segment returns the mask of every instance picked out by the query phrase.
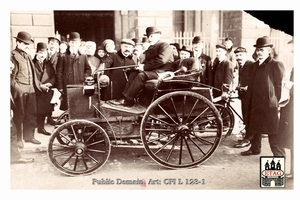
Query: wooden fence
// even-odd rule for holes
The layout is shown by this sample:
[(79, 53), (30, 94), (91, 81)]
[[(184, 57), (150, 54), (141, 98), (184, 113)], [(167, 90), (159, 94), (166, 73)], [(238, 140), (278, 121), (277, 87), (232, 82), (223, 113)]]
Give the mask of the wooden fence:
[(200, 36), (204, 46), (203, 49), (203, 53), (209, 55), (215, 55), (215, 48), (211, 48), (217, 44), (222, 43), (222, 41), (225, 39), (220, 37), (216, 38), (206, 37), (201, 36), (203, 35), (203, 33), (193, 32), (184, 32), (178, 31), (180, 32), (175, 32), (173, 33), (172, 42), (174, 43), (178, 43), (180, 46), (181, 47), (184, 45), (190, 48), (191, 50), (192, 46), (192, 41), (195, 36)]

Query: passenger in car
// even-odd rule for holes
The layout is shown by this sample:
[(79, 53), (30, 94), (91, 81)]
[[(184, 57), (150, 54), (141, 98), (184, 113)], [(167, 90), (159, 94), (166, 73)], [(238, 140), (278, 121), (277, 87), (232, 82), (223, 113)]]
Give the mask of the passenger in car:
[(174, 71), (173, 64), (174, 60), (172, 52), (172, 49), (169, 44), (160, 40), (161, 35), (161, 31), (160, 31), (155, 27), (147, 27), (145, 34), (148, 38), (150, 45), (144, 53), (145, 55), (145, 59), (143, 63), (138, 65), (137, 69), (138, 71), (130, 73), (129, 79), (122, 94), (123, 98), (119, 99), (116, 101), (111, 101), (112, 104), (117, 105), (129, 106), (129, 107), (133, 106), (135, 102), (134, 100), (143, 88), (147, 80), (156, 79), (158, 78), (158, 73), (169, 71)]

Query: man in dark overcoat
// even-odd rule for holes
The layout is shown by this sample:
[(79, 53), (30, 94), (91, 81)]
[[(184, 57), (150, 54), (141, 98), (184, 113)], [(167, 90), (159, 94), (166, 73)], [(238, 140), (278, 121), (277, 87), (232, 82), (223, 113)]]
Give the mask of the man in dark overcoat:
[(34, 134), (36, 126), (36, 91), (40, 90), (39, 83), (35, 73), (34, 66), (31, 56), (26, 52), (29, 48), (29, 46), (33, 41), (30, 34), (26, 32), (22, 31), (17, 34), (16, 40), (16, 47), (11, 53), (10, 59), (14, 67), (11, 74), (11, 92), (13, 99), (15, 103), (15, 107), (13, 120), (16, 126), (17, 131), (18, 145), (21, 148), (23, 148), (23, 143), (22, 138), (26, 142), (37, 144), (41, 144), (41, 142), (35, 139)]
[(247, 50), (243, 47), (238, 47), (234, 52), (236, 56), (236, 60), (238, 64), (238, 75), (239, 73), (238, 80), (238, 87), (237, 85), (238, 96), (241, 101), (241, 106), (242, 114), (246, 132), (245, 137), (234, 146), (237, 148), (241, 148), (250, 145), (250, 141), (252, 137), (252, 136), (248, 130), (247, 132), (247, 126), (249, 119), (249, 112), (250, 96), (250, 92), (248, 89), (249, 85), (252, 85), (255, 69), (253, 66), (254, 62), (248, 59), (247, 56)]
[(213, 90), (213, 95), (214, 97), (218, 97), (222, 95), (222, 91), (227, 93), (227, 88), (223, 86), (224, 84), (228, 85), (232, 85), (233, 81), (233, 66), (231, 62), (226, 56), (227, 51), (225, 46), (221, 44), (217, 44), (219, 45), (216, 45), (216, 57), (213, 64), (213, 87), (214, 87), (219, 90)]
[(130, 73), (129, 79), (122, 94), (124, 97), (120, 101), (112, 102), (114, 104), (129, 106), (129, 107), (134, 105), (134, 98), (136, 98), (139, 92), (143, 89), (145, 84), (147, 80), (156, 79), (158, 78), (158, 74), (162, 72), (169, 71), (174, 71), (173, 63), (174, 59), (172, 49), (169, 44), (160, 40), (161, 32), (155, 27), (147, 27), (145, 36), (146, 35), (150, 43), (150, 45), (146, 51), (142, 54), (145, 58), (137, 68), (140, 71)]
[(38, 133), (40, 133), (46, 135), (52, 135), (47, 131), (45, 130), (44, 125), (45, 120), (46, 116), (51, 116), (52, 112), (54, 109), (54, 105), (50, 103), (53, 95), (53, 90), (50, 89), (55, 85), (56, 78), (55, 77), (55, 71), (52, 64), (48, 59), (47, 61), (47, 44), (41, 42), (37, 44), (37, 47), (36, 54), (33, 60), (34, 65), (38, 80), (40, 81), (40, 85), (41, 91), (37, 91), (36, 93), (37, 101), (37, 124), (38, 130), (37, 128)]
[(57, 88), (62, 94), (62, 99), (60, 107), (61, 110), (67, 110), (68, 107), (67, 102), (67, 84), (81, 84), (85, 81), (85, 77), (91, 76), (91, 68), (88, 62), (87, 56), (79, 53), (79, 47), (81, 43), (80, 33), (75, 32), (71, 32), (69, 40), (69, 48), (66, 53), (65, 56), (59, 57), (57, 65), (56, 84)]
[(240, 153), (245, 156), (250, 155), (260, 154), (261, 150), (261, 134), (268, 134), (268, 139), (271, 150), (274, 156), (284, 156), (284, 149), (278, 145), (277, 133), (278, 133), (279, 118), (278, 111), (279, 106), (279, 102), (281, 95), (282, 82), (284, 75), (285, 69), (281, 61), (277, 61), (270, 57), (271, 48), (273, 47), (268, 37), (262, 37), (257, 39), (256, 44), (253, 46), (257, 49), (255, 50), (258, 60), (254, 63), (255, 69), (255, 74), (251, 91), (250, 115), (248, 127), (248, 131), (253, 134), (253, 138), (251, 141), (251, 145), (250, 149)]
[[(127, 74), (125, 67), (124, 69), (118, 69), (110, 70), (108, 71), (108, 75), (110, 79), (110, 83), (112, 83), (104, 90), (107, 90), (110, 95), (109, 94), (109, 99), (119, 99), (123, 98), (122, 92), (124, 91), (128, 78), (128, 76), (130, 72), (130, 69)], [(111, 55), (113, 60), (111, 67), (129, 66), (130, 65), (132, 66), (136, 64), (133, 58), (132, 54), (135, 43), (130, 39), (122, 39), (121, 42), (121, 46), (120, 50), (116, 53)]]

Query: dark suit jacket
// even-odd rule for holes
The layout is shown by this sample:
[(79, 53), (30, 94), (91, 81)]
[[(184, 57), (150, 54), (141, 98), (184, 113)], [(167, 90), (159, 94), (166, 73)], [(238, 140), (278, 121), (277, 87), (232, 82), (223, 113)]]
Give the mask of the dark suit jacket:
[[(127, 81), (128, 75), (124, 69), (117, 69), (109, 71), (108, 70), (108, 75), (112, 84), (113, 85), (109, 85), (105, 90), (113, 93), (111, 94), (105, 94), (108, 95), (109, 99), (120, 99), (124, 96), (122, 96), (122, 92), (124, 91)], [(135, 65), (135, 61), (133, 59), (131, 55), (125, 58), (121, 51), (120, 49), (117, 53), (111, 55), (113, 59), (113, 61), (111, 67), (117, 67), (122, 66)], [(112, 86), (112, 90), (111, 88)]]
[[(239, 80), (238, 85), (241, 87), (249, 86), (248, 87), (252, 84), (254, 78), (255, 68), (253, 65), (254, 62), (249, 60), (247, 60), (242, 67), (240, 65), (239, 68), (239, 73), (238, 71), (239, 76)], [(239, 97), (242, 99), (249, 97), (249, 92), (247, 91), (239, 91)]]
[(174, 62), (174, 58), (173, 56), (172, 49), (168, 43), (160, 41), (159, 40), (156, 44), (149, 46), (149, 48), (144, 52), (145, 56), (145, 59), (143, 63), (144, 65), (144, 71), (148, 78), (149, 79), (153, 79), (157, 78), (157, 73), (168, 71), (174, 71), (174, 67), (172, 63)]
[[(52, 84), (52, 88), (55, 84), (56, 78), (55, 76), (55, 72), (53, 66), (50, 61), (45, 59), (43, 63), (41, 65), (35, 56), (33, 60), (37, 77), (41, 84), (50, 83)], [(50, 102), (52, 98), (53, 94), (53, 93), (52, 89), (48, 91), (42, 91), (36, 92), (37, 106), (37, 113), (40, 114), (48, 114), (52, 112), (53, 110), (53, 106)]]
[(57, 52), (56, 52), (49, 58), (47, 58), (51, 63), (55, 71), (56, 71), (57, 62), (58, 62), (59, 53)]
[(56, 81), (55, 72), (53, 66), (50, 61), (44, 60), (43, 64), (41, 65), (40, 66), (39, 62), (36, 57), (33, 60), (37, 77), (41, 84), (50, 83), (54, 86)]
[[(233, 67), (231, 61), (229, 61), (226, 57), (221, 63), (217, 58), (214, 60), (213, 71), (213, 86), (221, 91), (223, 84), (232, 84), (233, 82)], [(214, 96), (218, 96), (222, 93), (220, 92), (215, 91)], [(224, 91), (226, 91), (225, 89)]]
[[(200, 75), (200, 83), (201, 83), (212, 86), (210, 85), (212, 85), (213, 76), (212, 73), (212, 64), (211, 57), (210, 57), (207, 55), (202, 53), (198, 58), (199, 62), (200, 67), (201, 65), (202, 71)], [(194, 57), (194, 55), (191, 56)]]
[(86, 55), (82, 55), (78, 52), (79, 53), (75, 57), (68, 52), (65, 56), (61, 57), (59, 57), (57, 65), (57, 69), (56, 73), (57, 77), (57, 84), (56, 84), (58, 89), (66, 89), (66, 85), (71, 84), (81, 84), (84, 82), (85, 78), (86, 77), (91, 75), (91, 69), (88, 62), (87, 57)]
[[(39, 84), (40, 85), (38, 80), (34, 69), (34, 65), (32, 61), (32, 59), (30, 55), (16, 48), (11, 53), (11, 61), (14, 65), (15, 66), (11, 74), (11, 84), (12, 94), (15, 99), (16, 96), (15, 85), (20, 83), (25, 84), (29, 84), (28, 81), (28, 77), (26, 77), (27, 72), (27, 63), (29, 63), (30, 67), (30, 72), (33, 76), (33, 85), (36, 91), (40, 90)], [(26, 72), (24, 73), (23, 74), (24, 69)]]

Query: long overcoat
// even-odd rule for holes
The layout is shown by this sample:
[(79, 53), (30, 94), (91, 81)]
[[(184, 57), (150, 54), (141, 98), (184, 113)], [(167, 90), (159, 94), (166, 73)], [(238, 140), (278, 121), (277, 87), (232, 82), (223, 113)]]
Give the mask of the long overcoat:
[(250, 117), (248, 129), (251, 133), (256, 134), (277, 134), (278, 128), (279, 119), (278, 112), (278, 103), (280, 99), (281, 95), (282, 82), (284, 75), (285, 70), (283, 65), (281, 61), (276, 61), (269, 56), (260, 66), (258, 63), (258, 61), (254, 63), (256, 69), (252, 88), (250, 88), (251, 92)]
[(67, 102), (67, 85), (70, 84), (75, 84), (82, 85), (84, 81), (86, 76), (91, 76), (91, 68), (88, 63), (87, 56), (79, 53), (79, 51), (77, 55), (71, 55), (69, 51), (67, 51), (65, 55), (66, 56), (60, 56), (58, 60), (56, 73), (56, 86), (58, 90), (63, 89), (62, 99), (60, 109), (65, 111), (68, 107)]
[[(45, 59), (41, 65), (36, 58), (36, 56), (33, 60), (37, 77), (41, 84), (50, 83), (51, 83), (53, 87), (55, 84), (56, 79), (55, 75), (55, 71), (51, 62)], [(53, 104), (50, 103), (51, 100), (53, 95), (53, 91), (51, 89), (48, 91), (38, 91), (36, 92), (37, 102), (37, 113), (40, 114), (48, 114), (52, 112), (53, 110)]]

